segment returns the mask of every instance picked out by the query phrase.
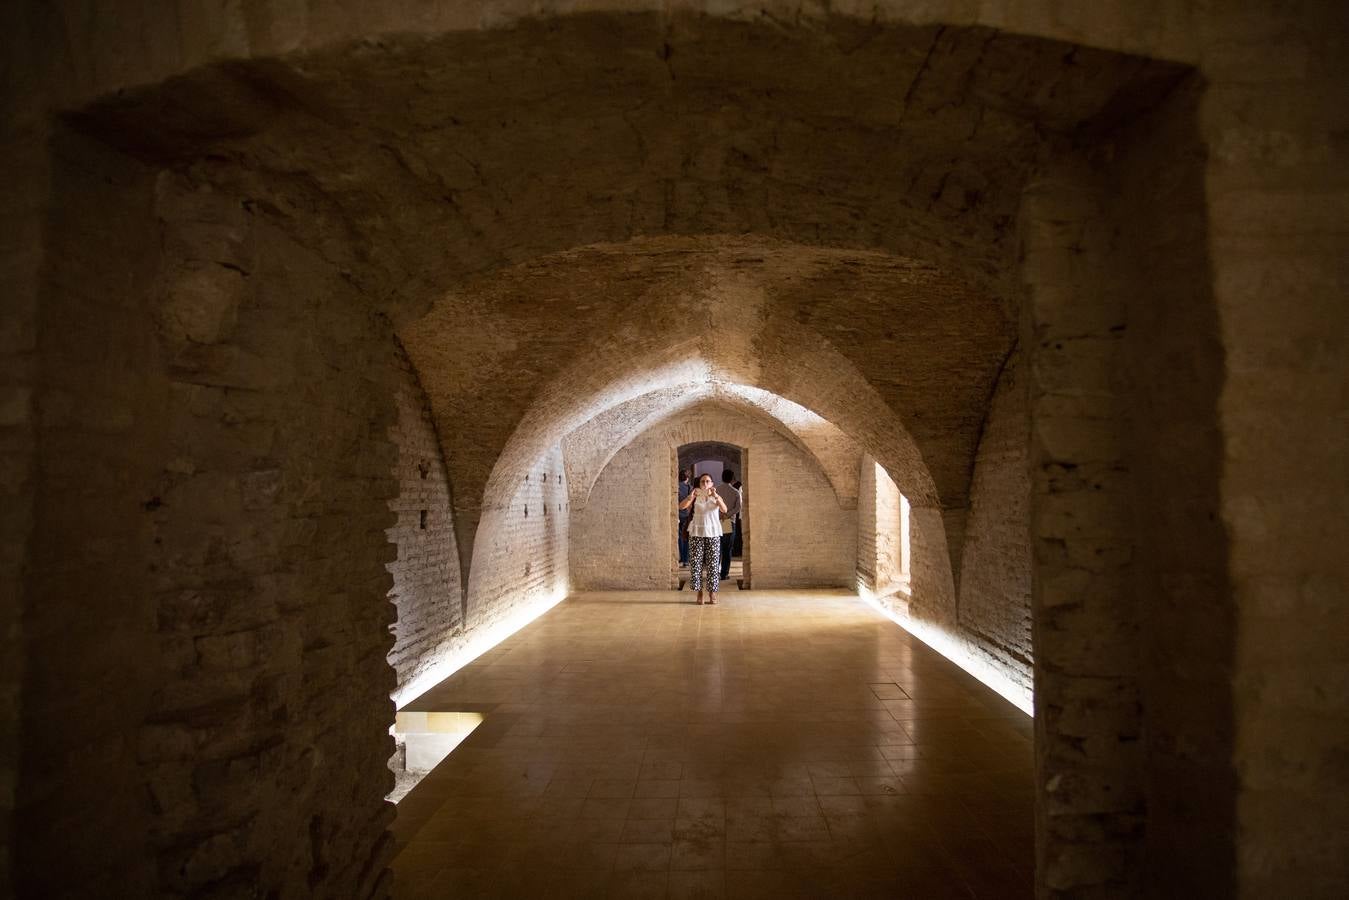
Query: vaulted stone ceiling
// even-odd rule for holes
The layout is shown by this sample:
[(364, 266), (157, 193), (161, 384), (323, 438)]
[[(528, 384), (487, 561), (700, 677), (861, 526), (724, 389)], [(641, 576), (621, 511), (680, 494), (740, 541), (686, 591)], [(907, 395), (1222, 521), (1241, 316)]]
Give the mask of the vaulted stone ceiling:
[(561, 441), (572, 507), (583, 507), (597, 479), (614, 455), (644, 433), (689, 410), (724, 409), (762, 423), (789, 441), (820, 468), (830, 483), (841, 506), (852, 509), (857, 504), (860, 449), (856, 441), (831, 422), (798, 405), (762, 390), (741, 385), (713, 383), (684, 385), (658, 390), (610, 408), (571, 432)]
[[(1011, 328), (995, 301), (921, 263), (880, 253), (804, 247), (752, 236), (647, 239), (578, 249), (543, 257), (468, 283), (401, 333), (433, 405), (456, 494), (456, 512), (471, 524), (477, 498), (492, 504), (488, 482), (499, 469), (502, 485), (550, 443), (607, 409), (656, 390), (714, 382), (746, 385), (774, 393), (853, 431), (890, 418), (890, 434), (873, 442), (878, 459), (894, 458), (899, 446), (911, 444), (916, 460), (891, 463), (897, 479), (913, 484), (919, 467), (935, 487), (914, 486), (922, 503), (963, 507), (978, 434), (994, 381), (1012, 343)], [(523, 435), (534, 435), (529, 451), (504, 452)], [(868, 400), (877, 410), (862, 412)]]
[(831, 420), (914, 488), (914, 499), (960, 515), (987, 400), (1014, 338), (1018, 291), (1013, 281), (1014, 225), (1023, 185), (1044, 143), (1108, 124), (1158, 94), (1176, 78), (1175, 67), (978, 28), (891, 26), (833, 17), (765, 27), (691, 14), (588, 16), (431, 38), (390, 36), (321, 52), (210, 67), (148, 90), (112, 97), (73, 120), (80, 129), (260, 208), (339, 267), (377, 312), (393, 318), (430, 396), (449, 469), (464, 569), (492, 489), (590, 416), (644, 394), (682, 383), (722, 381), (765, 389)]
[(974, 284), (1008, 288), (1008, 255), (1022, 180), (1046, 134), (1063, 134), (1149, 98), (1176, 76), (1171, 66), (978, 28), (886, 26), (837, 17), (768, 29), (701, 15), (584, 16), (430, 39), (392, 36), (323, 52), (202, 69), (152, 90), (128, 91), (79, 116), (80, 126), (142, 157), (193, 163), (202, 176), (225, 180), (292, 219), (295, 229), (335, 254), (374, 296), (407, 302), (413, 312), (463, 277), (566, 248), (651, 234), (758, 233), (814, 245), (880, 248), (934, 263)]

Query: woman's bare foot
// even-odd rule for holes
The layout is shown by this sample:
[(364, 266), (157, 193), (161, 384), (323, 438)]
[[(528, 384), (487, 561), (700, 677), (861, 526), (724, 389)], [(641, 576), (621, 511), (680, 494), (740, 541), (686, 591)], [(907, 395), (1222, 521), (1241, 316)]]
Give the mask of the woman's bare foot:
[(707, 603), (710, 605), (716, 605), (716, 592), (710, 592), (708, 598)]
[(703, 605), (704, 603), (702, 590), (699, 590), (698, 592), (696, 601), (697, 605)]

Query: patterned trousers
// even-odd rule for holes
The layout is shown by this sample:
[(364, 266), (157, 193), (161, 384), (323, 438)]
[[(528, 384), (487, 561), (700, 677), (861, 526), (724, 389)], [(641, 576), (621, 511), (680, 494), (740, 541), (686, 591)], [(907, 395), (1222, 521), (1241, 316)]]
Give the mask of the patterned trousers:
[(705, 564), (709, 572), (710, 590), (713, 594), (718, 591), (720, 579), (720, 538), (690, 536), (690, 558), (691, 588), (696, 592), (702, 590), (703, 580), (702, 570)]

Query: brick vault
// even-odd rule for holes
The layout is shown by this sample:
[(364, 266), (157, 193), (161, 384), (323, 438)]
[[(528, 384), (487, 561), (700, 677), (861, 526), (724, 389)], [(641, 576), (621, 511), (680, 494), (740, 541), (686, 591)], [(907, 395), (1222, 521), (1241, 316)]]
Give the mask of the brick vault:
[(677, 584), (673, 480), (679, 447), (720, 441), (742, 454), (751, 587), (858, 591), (1034, 711), (1035, 890), (1039, 896), (1342, 896), (1346, 885), (1344, 515), (1349, 448), (1344, 432), (1345, 11), (1332, 2), (1228, 7), (1162, 0), (1096, 9), (1058, 3), (878, 3), (863, 9), (791, 3), (413, 4), (249, 1), (234, 4), (6, 6), (4, 320), (0, 330), (0, 446), (5, 599), (0, 619), (0, 877), (14, 896), (390, 896), (393, 717), (484, 639), (580, 590), (666, 590)]

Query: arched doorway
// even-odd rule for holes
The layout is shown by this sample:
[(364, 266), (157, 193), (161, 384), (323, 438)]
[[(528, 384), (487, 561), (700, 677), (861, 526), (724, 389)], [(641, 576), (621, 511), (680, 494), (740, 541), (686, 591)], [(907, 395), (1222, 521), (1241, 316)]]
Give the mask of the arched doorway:
[[(757, 40), (759, 50), (799, 62), (789, 67), (758, 64), (755, 56), (719, 51), (711, 33), (683, 36), (691, 28), (709, 29), (719, 24), (699, 19), (670, 28), (589, 19), (544, 34), (521, 26), (508, 34), (449, 36), (407, 50), (395, 42), (360, 45), (354, 60), (312, 53), (303, 68), (243, 64), (166, 84), (163, 98), (118, 97), (116, 107), (81, 116), (82, 142), (63, 136), (52, 179), (55, 214), (46, 227), (30, 229), (62, 263), (61, 278), (42, 277), (41, 387), (63, 402), (71, 396), (114, 410), (107, 419), (72, 419), (97, 441), (59, 417), (42, 423), (42, 450), (48, 459), (77, 460), (76, 450), (126, 447), (136, 469), (104, 478), (103, 494), (82, 480), (45, 475), (33, 492), (43, 516), (32, 529), (34, 544), (62, 551), (39, 558), (25, 587), (32, 634), (59, 634), (68, 652), (50, 660), (34, 652), (24, 677), (26, 710), (54, 705), (56, 686), (77, 681), (118, 685), (104, 707), (128, 710), (109, 735), (125, 757), (99, 756), (117, 778), (63, 764), (86, 759), (87, 735), (35, 726), (45, 743), (29, 755), (44, 761), (22, 816), (79, 810), (73, 822), (117, 821), (128, 836), (152, 830), (126, 827), (124, 810), (144, 806), (118, 799), (141, 796), (141, 776), (158, 784), (184, 771), (184, 761), (167, 755), (186, 743), (180, 722), (191, 711), (191, 758), (235, 749), (228, 745), (241, 731), (200, 722), (200, 712), (174, 706), (200, 685), (258, 684), (259, 690), (224, 698), (254, 716), (246, 730), (252, 747), (285, 747), (264, 759), (264, 771), (320, 771), (306, 763), (317, 756), (351, 761), (324, 769), (324, 777), (287, 788), (294, 801), (272, 805), (276, 792), (237, 792), (227, 779), (204, 780), (195, 803), (211, 815), (244, 803), (258, 834), (304, 833), (298, 812), (309, 815), (309, 832), (323, 837), (330, 829), (355, 848), (312, 860), (316, 882), (341, 883), (351, 873), (380, 872), (379, 786), (359, 782), (363, 763), (376, 764), (386, 742), (377, 732), (387, 709), (388, 670), (378, 652), (387, 638), (388, 604), (381, 604), (390, 482), (382, 473), (393, 464), (393, 450), (380, 436), (394, 409), (379, 370), (374, 377), (356, 363), (393, 340), (388, 322), (404, 322), (419, 310), (385, 310), (387, 297), (420, 297), (413, 306), (438, 292), (461, 298), (460, 280), (514, 260), (533, 281), (548, 286), (538, 304), (521, 303), (513, 289), (444, 314), (473, 332), (464, 341), (432, 341), (481, 382), (450, 366), (425, 365), (427, 383), (436, 385), (457, 489), (456, 531), (463, 530), (458, 552), (467, 561), (480, 521), (485, 535), (567, 511), (512, 501), (514, 493), (484, 489), (504, 442), (497, 431), (524, 417), (501, 412), (535, 397), (541, 404), (563, 403), (576, 381), (559, 377), (551, 394), (526, 376), (560, 366), (544, 356), (583, 359), (596, 375), (617, 384), (617, 375), (554, 337), (565, 333), (543, 318), (519, 336), (485, 313), (523, 319), (520, 309), (563, 311), (571, 333), (596, 334), (577, 311), (588, 309), (595, 322), (609, 313), (582, 291), (564, 293), (531, 264), (549, 251), (574, 259), (571, 249), (653, 233), (713, 235), (709, 240), (724, 245), (721, 235), (761, 228), (776, 240), (935, 259), (939, 265), (972, 258), (978, 272), (1002, 272), (1019, 256), (1009, 226), (1045, 131), (1085, 142), (1064, 151), (1105, 167), (1119, 156), (1111, 146), (1089, 155), (1090, 143), (1162, 91), (1125, 82), (1170, 77), (1163, 68), (1101, 58), (1098, 51), (1032, 46), (1028, 40), (974, 29), (884, 27), (864, 45), (835, 41), (815, 46), (823, 30), (780, 31), (789, 48)], [(1072, 654), (1070, 664), (1045, 667), (1043, 686), (1049, 709), (1067, 709), (1070, 723), (1086, 707), (1098, 724), (1108, 709), (1123, 723), (1102, 733), (1138, 734), (1132, 620), (1118, 627), (1109, 615), (1133, 615), (1126, 602), (1130, 570), (1106, 573), (1083, 585), (1078, 558), (1132, 561), (1134, 536), (1128, 516), (1082, 531), (1106, 517), (1100, 510), (1107, 499), (1123, 509), (1129, 492), (1117, 487), (1132, 450), (1102, 460), (1099, 422), (1114, 422), (1128, 403), (1102, 391), (1127, 319), (1110, 309), (1090, 315), (1071, 296), (1115, 296), (1092, 279), (1112, 287), (1120, 282), (1111, 266), (1140, 269), (1107, 246), (1087, 248), (1109, 262), (1068, 291), (1061, 273), (1080, 271), (1084, 235), (1111, 234), (1111, 218), (1143, 224), (1160, 218), (1146, 205), (1101, 213), (1081, 202), (1084, 195), (1068, 178), (1059, 201), (1035, 181), (1030, 210), (1030, 308), (1026, 317), (1045, 341), (1028, 349), (1039, 356), (1052, 356), (1032, 411), (1038, 438), (1055, 452), (1043, 465), (1036, 485), (1038, 507), (1050, 513), (1037, 520), (1044, 631), (1051, 654), (1069, 640), (1121, 646), (1120, 663), (1103, 676), (1093, 665), (1114, 666), (1116, 656)], [(912, 315), (898, 315), (872, 256), (820, 254), (813, 264), (836, 289), (839, 273), (864, 273), (857, 290), (820, 291), (798, 259), (770, 292), (793, 314), (741, 316), (769, 327), (735, 344), (729, 356), (749, 358), (742, 348), (791, 346), (794, 352), (752, 364), (753, 381), (820, 407), (837, 393), (820, 388), (822, 370), (803, 364), (796, 342), (783, 343), (785, 324), (808, 323), (816, 333), (833, 335), (858, 362), (869, 383), (883, 386), (905, 410), (932, 393), (940, 402), (923, 417), (925, 456), (945, 489), (942, 505), (921, 507), (915, 494), (915, 521), (943, 515), (948, 533), (964, 533), (963, 482), (971, 470), (979, 407), (948, 406), (957, 395), (954, 378), (921, 365), (899, 344), (908, 333), (916, 350), (927, 343), (953, 362), (952, 375), (993, 371), (966, 364), (930, 335), (950, 335), (969, 346), (976, 333), (966, 315), (959, 328), (946, 328), (933, 317), (966, 305), (946, 302), (950, 294), (916, 290)], [(427, 84), (407, 78), (409, 51), (469, 60), (473, 49), (504, 67), (518, 67), (517, 54), (500, 52), (512, 40), (532, 49), (542, 37), (584, 48), (599, 34), (611, 45), (623, 27), (641, 27), (631, 46), (640, 47), (647, 34), (658, 51), (623, 56), (644, 66), (660, 90), (635, 79), (640, 98), (672, 97), (600, 115), (558, 102), (554, 90), (534, 90), (532, 80), (499, 80), (502, 85), (525, 85), (524, 96), (486, 90), (448, 66), (424, 66), (444, 75), (438, 108), (468, 108), (475, 116), (453, 117), (455, 153), (439, 153), (449, 140), (440, 130), (406, 128), (426, 139), (388, 144), (389, 124), (373, 114), (426, 106), (390, 102), (393, 92), (373, 93), (387, 83), (426, 93)], [(835, 103), (768, 84), (736, 95), (765, 98), (763, 108), (726, 109), (719, 86), (748, 84), (734, 72), (706, 65), (709, 55), (757, 73), (810, 73), (812, 60), (830, 78), (805, 78), (809, 90), (837, 85)], [(1063, 772), (1101, 781), (1073, 740), (1054, 741), (1061, 734), (1053, 716), (1043, 726), (1042, 782), (1057, 783)], [(84, 569), (85, 580), (97, 586), (107, 622), (59, 602), (72, 593), (65, 561), (86, 554), (107, 570)], [(988, 66), (993, 78), (980, 77), (982, 63), (1026, 56), (1027, 65), (1016, 70), (1058, 77), (1051, 62), (1072, 70), (1062, 84), (1093, 76), (1081, 91), (1041, 89), (1003, 76), (1005, 65)], [(1019, 25), (1086, 42), (1152, 49), (1153, 22), (1144, 37), (1111, 27)], [(127, 383), (91, 378), (65, 360), (104, 361), (106, 333), (127, 335)], [(105, 508), (144, 510), (145, 526), (67, 535), (68, 522), (96, 523)], [(47, 771), (60, 773), (62, 782), (99, 784), (108, 812), (91, 809), (87, 797), (48, 797)], [(264, 884), (285, 884), (278, 872), (297, 856), (286, 846), (271, 856), (250, 845), (239, 851), (240, 865), (266, 864)], [(754, 295), (737, 276), (740, 260), (719, 261), (689, 283), (728, 287), (736, 296)], [(1069, 845), (1068, 858), (1125, 858), (1116, 847), (1082, 848), (1075, 835), (1041, 830), (1048, 849)], [(62, 629), (68, 620), (90, 625), (81, 632), (93, 651), (117, 645), (108, 639), (111, 626), (121, 642), (134, 641), (135, 653), (84, 653)], [(1110, 750), (1099, 753), (1120, 783), (1137, 786), (1144, 768)], [(109, 846), (89, 825), (61, 831), (60, 857), (90, 843)], [(651, 158), (649, 147), (700, 146), (705, 166), (691, 171), (687, 155)], [(170, 815), (155, 820), (156, 840), (176, 848), (176, 837), (188, 831)], [(906, 173), (912, 198), (894, 196), (870, 172)], [(1168, 393), (1174, 381), (1163, 366), (1139, 367), (1143, 383)], [(1169, 323), (1145, 307), (1132, 309), (1131, 335)], [(1121, 189), (1110, 171), (1095, 192), (1108, 200), (1116, 196), (1172, 196)], [(117, 268), (103, 261), (145, 258), (134, 281), (106, 276)], [(684, 283), (662, 305), (682, 322), (689, 320)], [(625, 334), (607, 342), (612, 354), (633, 357), (646, 351)], [(84, 251), (89, 233), (113, 234), (127, 243), (100, 245), (102, 260)], [(502, 483), (525, 482), (522, 468), (536, 455), (500, 467)], [(550, 447), (555, 430), (527, 421), (521, 431)], [(868, 88), (870, 85), (907, 85), (902, 105)], [(832, 127), (831, 153), (818, 154), (819, 117)], [(911, 383), (891, 378), (896, 359), (923, 377)], [(233, 119), (212, 119), (222, 97), (234, 97)], [(116, 228), (96, 227), (112, 209), (129, 209)], [(841, 110), (875, 127), (838, 129)], [(539, 69), (544, 86), (565, 83), (567, 72)], [(969, 377), (963, 393), (987, 397), (988, 383)], [(387, 197), (404, 203), (400, 217), (378, 214)], [(556, 466), (532, 476), (549, 486), (560, 484)], [(128, 559), (155, 573), (144, 590)], [(173, 668), (188, 646), (202, 666)], [(905, 70), (884, 78), (872, 54)], [(1124, 184), (1156, 182), (1148, 173), (1124, 172)], [(578, 279), (611, 292), (623, 279)], [(164, 115), (164, 109), (196, 110), (202, 121)], [(348, 27), (375, 34), (374, 20), (359, 17)], [(579, 52), (537, 56), (559, 62), (588, 58)], [(84, 303), (116, 287), (120, 302)], [(1132, 808), (1118, 814), (1136, 844)], [(501, 572), (518, 561), (504, 550), (495, 555)], [(537, 577), (535, 559), (523, 564), (515, 577)], [(145, 668), (129, 677), (123, 658), (134, 657)], [(736, 22), (726, 43), (756, 27)], [(530, 127), (504, 127), (502, 109)], [(713, 154), (711, 138), (726, 133), (724, 153)], [(1172, 302), (1164, 310), (1205, 309), (1202, 304)], [(1201, 264), (1181, 267), (1197, 274), (1199, 292), (1207, 268)], [(126, 596), (106, 597), (104, 585), (121, 585)], [(393, 33), (405, 32), (395, 17), (380, 19)], [(612, 127), (614, 139), (595, 139), (596, 127)], [(1105, 608), (1102, 614), (1077, 602), (1077, 594)], [(665, 253), (628, 254), (666, 264)], [(1119, 686), (1106, 700), (1096, 690), (1102, 683)], [(1170, 279), (1180, 290), (1197, 291), (1189, 279)], [(330, 39), (316, 35), (307, 46), (321, 51)], [(1006, 343), (1008, 336), (993, 321), (988, 333)], [(1211, 405), (1206, 394), (1192, 400), (1202, 413)], [(1196, 696), (1214, 696), (1206, 684), (1189, 688)], [(1186, 219), (1197, 232), (1206, 227), (1200, 215)], [(185, 71), (195, 62), (189, 52), (177, 58)], [(1166, 578), (1166, 584), (1196, 584), (1195, 578)], [(545, 153), (520, 144), (533, 135)], [(645, 387), (624, 381), (624, 397)], [(89, 322), (89, 328), (62, 328), (62, 322)], [(1150, 158), (1172, 160), (1176, 153), (1155, 151)], [(372, 93), (345, 97), (347, 85)], [(852, 328), (854, 321), (878, 323), (879, 328)], [(160, 870), (136, 863), (147, 879)], [(225, 680), (211, 666), (239, 673)], [(774, 546), (762, 529), (761, 552)], [(631, 258), (614, 264), (630, 274)], [(85, 667), (71, 678), (71, 659)], [(673, 330), (647, 327), (645, 333), (670, 334)], [(888, 298), (873, 309), (864, 298)], [(165, 327), (164, 349), (153, 329)], [(242, 765), (240, 779), (259, 777)], [(971, 128), (947, 127), (967, 117)], [(609, 66), (615, 55), (592, 54)], [(342, 696), (349, 702), (334, 704), (328, 698)]]

